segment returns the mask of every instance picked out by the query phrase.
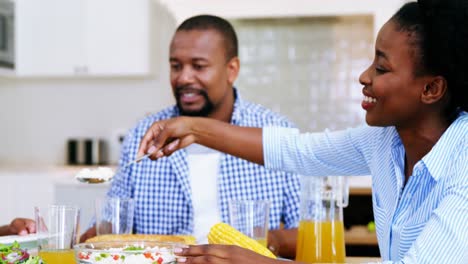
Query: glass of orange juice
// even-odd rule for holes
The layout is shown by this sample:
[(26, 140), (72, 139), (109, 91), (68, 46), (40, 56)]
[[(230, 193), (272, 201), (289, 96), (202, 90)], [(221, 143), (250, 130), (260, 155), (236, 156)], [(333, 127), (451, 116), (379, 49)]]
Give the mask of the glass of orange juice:
[(269, 226), (269, 214), (270, 202), (265, 200), (230, 200), (228, 205), (229, 211), (229, 224), (238, 230), (242, 233), (254, 239), (261, 244), (266, 247), (267, 245), (267, 237)]
[(76, 263), (74, 255), (73, 246), (77, 243), (79, 228), (79, 218), (80, 212), (79, 207), (63, 205), (51, 205), (44, 208), (35, 207), (35, 218), (37, 227), (38, 245), (38, 255), (48, 264), (72, 264)]
[(344, 232), (343, 217), (343, 208), (347, 202), (347, 197), (344, 199), (347, 194), (347, 184), (342, 177), (319, 177), (303, 176), (301, 179), (301, 202), (300, 211), (301, 219), (299, 225), (296, 252), (296, 261), (307, 263), (345, 263), (345, 252)]

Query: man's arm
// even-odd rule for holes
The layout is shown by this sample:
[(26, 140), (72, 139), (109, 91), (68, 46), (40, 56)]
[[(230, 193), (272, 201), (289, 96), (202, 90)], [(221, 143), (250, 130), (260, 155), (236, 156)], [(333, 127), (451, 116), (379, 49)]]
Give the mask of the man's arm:
[(0, 226), (0, 236), (10, 235), (9, 234), (9, 225), (3, 225), (5, 226)]
[(96, 227), (95, 225), (91, 227), (82, 234), (79, 240), (80, 240), (80, 243), (82, 243), (86, 241), (88, 239), (95, 237), (97, 235), (96, 231)]
[(0, 227), (0, 236), (11, 235), (26, 235), (30, 233), (35, 233), (36, 231), (36, 226), (35, 221), (25, 218), (15, 218), (9, 225), (5, 225)]

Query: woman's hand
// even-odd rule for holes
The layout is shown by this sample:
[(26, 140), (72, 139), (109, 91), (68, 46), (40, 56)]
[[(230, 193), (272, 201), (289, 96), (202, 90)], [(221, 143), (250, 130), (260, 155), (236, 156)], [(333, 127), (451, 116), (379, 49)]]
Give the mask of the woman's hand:
[(267, 238), (268, 243), (267, 247), (274, 255), (279, 256), (280, 254), (280, 242), (278, 237), (274, 231), (277, 231), (275, 230), (270, 230), (268, 233), (268, 240)]
[(278, 260), (266, 257), (249, 250), (237, 246), (229, 245), (198, 245), (196, 246), (190, 246), (187, 248), (183, 248), (175, 252), (178, 257), (177, 259), (177, 263), (197, 264), (240, 264), (238, 263), (247, 264), (266, 264), (279, 263)]
[(137, 156), (140, 157), (146, 154), (153, 154), (149, 157), (152, 159), (156, 159), (164, 156), (168, 156), (177, 150), (185, 147), (195, 142), (195, 137), (192, 133), (192, 118), (186, 117), (177, 117), (171, 119), (163, 120), (153, 123), (142, 139)]
[(197, 143), (213, 149), (263, 165), (262, 129), (253, 127), (241, 127), (210, 118), (181, 116), (174, 118), (160, 121), (153, 123), (144, 136), (141, 141), (137, 155), (137, 158), (149, 153), (152, 160), (165, 156), (169, 156), (174, 152), (187, 146), (193, 143)]
[(284, 258), (293, 259), (295, 258), (296, 251), (297, 231), (297, 227), (292, 229), (284, 229), (270, 230), (268, 233), (268, 246), (269, 250), (273, 252), (276, 255)]

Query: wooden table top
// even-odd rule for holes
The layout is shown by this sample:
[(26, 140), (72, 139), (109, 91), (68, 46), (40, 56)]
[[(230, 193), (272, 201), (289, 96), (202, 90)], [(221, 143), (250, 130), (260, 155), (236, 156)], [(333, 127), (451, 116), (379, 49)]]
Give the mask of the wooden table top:
[(381, 262), (381, 258), (375, 257), (347, 257), (346, 260), (347, 262), (345, 263), (351, 264), (372, 263), (376, 263)]
[[(346, 264), (360, 264), (375, 263), (379, 263), (381, 262), (381, 258), (377, 257), (346, 257)], [(286, 259), (279, 258), (281, 259), (279, 260), (290, 261), (292, 260)], [(314, 263), (317, 264), (322, 264), (320, 263)]]

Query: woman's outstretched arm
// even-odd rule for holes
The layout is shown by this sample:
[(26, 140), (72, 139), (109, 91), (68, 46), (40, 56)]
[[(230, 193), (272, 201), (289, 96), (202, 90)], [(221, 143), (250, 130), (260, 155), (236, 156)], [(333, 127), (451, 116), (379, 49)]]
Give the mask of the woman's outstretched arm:
[(151, 158), (156, 159), (165, 156), (169, 156), (175, 151), (191, 144), (196, 143), (263, 165), (264, 161), (263, 157), (262, 128), (242, 127), (233, 125), (223, 122), (208, 118), (194, 117), (179, 117), (171, 119), (165, 120), (153, 123), (141, 140), (138, 156), (142, 156), (148, 153), (152, 153)]

